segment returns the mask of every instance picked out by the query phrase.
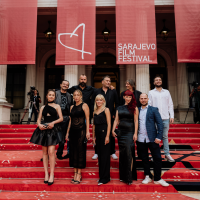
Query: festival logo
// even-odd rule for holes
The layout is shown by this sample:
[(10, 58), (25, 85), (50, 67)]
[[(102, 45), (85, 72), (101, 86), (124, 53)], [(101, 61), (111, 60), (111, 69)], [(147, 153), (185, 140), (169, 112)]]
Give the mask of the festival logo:
[[(85, 35), (85, 25), (86, 24), (82, 23), (78, 25), (72, 33), (62, 33), (58, 34), (58, 40), (63, 47), (64, 45), (64, 47), (72, 50), (77, 51), (82, 53), (82, 56), (81, 56), (84, 61), (84, 54), (88, 54), (90, 55), (93, 53), (84, 51), (84, 47), (85, 43), (84, 45)], [(74, 36), (78, 37), (78, 33), (77, 35), (76, 32), (80, 27), (83, 27), (82, 38), (82, 49), (77, 49), (66, 45), (61, 42), (61, 36), (64, 35), (70, 35), (70, 39), (71, 38)]]

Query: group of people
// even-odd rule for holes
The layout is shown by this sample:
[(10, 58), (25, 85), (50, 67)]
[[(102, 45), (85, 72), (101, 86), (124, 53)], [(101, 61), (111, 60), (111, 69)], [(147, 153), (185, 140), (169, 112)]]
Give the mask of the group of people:
[[(70, 167), (74, 167), (74, 176), (70, 183), (79, 184), (82, 179), (81, 172), (86, 166), (86, 152), (87, 142), (90, 138), (89, 126), (91, 117), (93, 120), (93, 143), (95, 147), (95, 155), (91, 158), (98, 159), (99, 169), (99, 178), (98, 185), (105, 184), (110, 181), (110, 156), (114, 159), (118, 159), (115, 153), (115, 136), (118, 140), (119, 150), (119, 167), (120, 181), (130, 185), (133, 180), (137, 180), (135, 146), (135, 141), (137, 144), (137, 155), (143, 162), (145, 178), (141, 183), (146, 184), (152, 181), (153, 177), (150, 171), (150, 167), (148, 149), (150, 149), (154, 166), (154, 183), (166, 186), (170, 185), (161, 178), (161, 169), (162, 161), (159, 143), (163, 140), (163, 148), (165, 155), (165, 159), (172, 163), (174, 160), (170, 155), (169, 150), (168, 137), (169, 123), (174, 123), (174, 118), (173, 103), (169, 91), (162, 88), (162, 78), (158, 76), (154, 79), (155, 89), (151, 90), (148, 95), (135, 90), (134, 80), (130, 79), (126, 81), (126, 86), (127, 90), (121, 93), (120, 101), (118, 98), (117, 92), (111, 84), (111, 79), (108, 75), (102, 78), (102, 88), (97, 89), (86, 85), (87, 81), (86, 75), (82, 74), (79, 79), (79, 85), (69, 88), (69, 82), (65, 80), (60, 84), (61, 89), (56, 91), (51, 89), (47, 92), (45, 105), (41, 107), (37, 122), (38, 126), (31, 137), (31, 142), (42, 146), (43, 152), (43, 162), (45, 174), (44, 184), (52, 185), (54, 181), (55, 155), (55, 145), (60, 144), (56, 154), (58, 159), (69, 158)], [(67, 141), (67, 154), (63, 157), (63, 152), (65, 141)], [(48, 158), (50, 163), (50, 176), (48, 172)], [(73, 94), (73, 103), (70, 93)]]

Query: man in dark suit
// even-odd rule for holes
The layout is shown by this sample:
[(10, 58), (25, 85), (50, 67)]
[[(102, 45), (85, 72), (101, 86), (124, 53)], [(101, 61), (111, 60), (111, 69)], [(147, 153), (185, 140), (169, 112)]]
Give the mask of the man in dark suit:
[(159, 145), (160, 141), (161, 142), (163, 135), (163, 126), (162, 119), (158, 111), (158, 108), (154, 107), (148, 105), (148, 95), (146, 94), (141, 94), (140, 97), (140, 102), (142, 106), (140, 107), (139, 108), (139, 121), (138, 119), (139, 125), (138, 133), (137, 146), (137, 150), (139, 155), (142, 160), (143, 165), (144, 169), (145, 178), (142, 182), (143, 184), (147, 184), (151, 182), (152, 182), (152, 175), (150, 171), (150, 166), (148, 150), (149, 148), (151, 153), (152, 154), (154, 166), (154, 182), (155, 184), (159, 184), (163, 186), (169, 186), (169, 184), (162, 179), (161, 178), (161, 172), (162, 162), (161, 153)]
[[(126, 86), (127, 90), (130, 90), (134, 95), (137, 103), (137, 107), (141, 107), (141, 103), (140, 103), (139, 99), (141, 92), (137, 90), (135, 90), (135, 83), (132, 79), (128, 79), (127, 81), (126, 79)], [(120, 101), (120, 105), (124, 105), (125, 103), (124, 97), (123, 99), (124, 93), (126, 91), (122, 91), (124, 92), (121, 92)]]
[[(113, 125), (114, 120), (116, 112), (116, 108), (119, 106), (119, 102), (117, 92), (115, 89), (110, 89), (111, 83), (111, 79), (108, 75), (104, 77), (103, 76), (102, 83), (102, 88), (96, 89), (92, 97), (91, 106), (92, 111), (94, 111), (94, 104), (95, 99), (98, 94), (102, 94), (105, 98), (106, 102), (106, 107), (109, 108), (111, 115), (111, 124)], [(118, 159), (118, 158), (115, 153), (115, 138), (111, 136), (110, 138), (111, 148), (111, 154), (113, 159)], [(97, 159), (98, 156), (95, 150), (95, 155), (91, 158), (93, 159)], [(112, 126), (111, 129), (112, 131)], [(111, 133), (110, 135), (112, 135)]]
[[(60, 90), (57, 90), (56, 93), (56, 100), (55, 98), (56, 104), (59, 104), (61, 108), (63, 116), (63, 121), (61, 124), (63, 132), (63, 138), (65, 138), (69, 121), (70, 109), (70, 107), (72, 103), (72, 99), (71, 95), (67, 92), (67, 90), (69, 87), (69, 83), (67, 80), (63, 80), (60, 85)], [(58, 159), (62, 159), (69, 158), (69, 140), (67, 143), (67, 155), (66, 155), (63, 157), (62, 157), (65, 141), (64, 139), (63, 141), (59, 143), (59, 146), (56, 154)]]

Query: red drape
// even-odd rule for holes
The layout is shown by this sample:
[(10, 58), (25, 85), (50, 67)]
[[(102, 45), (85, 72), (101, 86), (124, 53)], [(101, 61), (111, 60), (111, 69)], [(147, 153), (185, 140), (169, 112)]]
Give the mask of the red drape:
[(95, 64), (95, 40), (96, 34), (95, 36), (96, 29), (95, 25), (96, 21), (96, 0), (58, 0), (57, 11), (57, 29), (56, 52), (56, 65), (83, 65), (87, 64), (90, 65)]
[(37, 0), (1, 0), (0, 3), (0, 64), (35, 64), (36, 40), (36, 36), (37, 14)]
[(177, 50), (178, 62), (183, 63), (190, 62), (188, 63), (196, 62), (200, 62), (200, 1), (198, 0), (174, 0), (175, 14), (176, 32)]
[(116, 46), (117, 60), (117, 64), (157, 64), (157, 50), (156, 39), (155, 16), (155, 11), (154, 0), (116, 0)]

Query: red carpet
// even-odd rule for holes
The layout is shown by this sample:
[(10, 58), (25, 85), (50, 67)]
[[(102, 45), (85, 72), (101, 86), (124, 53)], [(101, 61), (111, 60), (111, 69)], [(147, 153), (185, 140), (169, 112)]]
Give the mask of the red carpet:
[[(82, 171), (83, 181), (78, 185), (71, 184), (70, 181), (73, 176), (73, 169), (69, 167), (69, 160), (60, 160), (56, 159), (55, 182), (52, 186), (48, 186), (43, 183), (44, 172), (43, 171), (43, 164), (40, 160), (42, 157), (42, 151), (40, 146), (29, 143), (30, 138), (37, 125), (0, 125), (0, 178), (0, 192), (0, 200), (5, 199), (32, 199), (88, 199), (131, 199), (135, 200), (152, 199), (168, 199), (172, 200), (177, 199), (189, 200), (194, 198), (186, 197), (178, 193), (176, 189), (180, 190), (199, 190), (200, 186), (200, 150), (200, 125), (194, 125), (190, 124), (186, 125), (176, 124), (170, 126), (169, 135), (170, 153), (176, 161), (175, 163), (170, 163), (164, 160), (163, 150), (162, 152), (163, 162), (162, 178), (171, 184), (170, 187), (163, 187), (152, 183), (145, 185), (140, 183), (144, 177), (141, 160), (137, 159), (137, 165), (138, 181), (134, 181), (132, 185), (129, 186), (119, 181), (118, 160), (111, 159), (111, 182), (105, 185), (97, 186), (98, 174), (98, 161), (90, 159), (95, 154), (90, 140), (87, 147), (87, 168)], [(116, 149), (118, 149), (117, 140), (116, 138)], [(153, 162), (151, 162), (151, 167), (153, 166)], [(118, 155), (118, 151), (115, 153)]]

